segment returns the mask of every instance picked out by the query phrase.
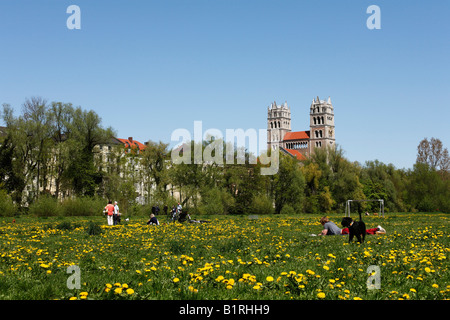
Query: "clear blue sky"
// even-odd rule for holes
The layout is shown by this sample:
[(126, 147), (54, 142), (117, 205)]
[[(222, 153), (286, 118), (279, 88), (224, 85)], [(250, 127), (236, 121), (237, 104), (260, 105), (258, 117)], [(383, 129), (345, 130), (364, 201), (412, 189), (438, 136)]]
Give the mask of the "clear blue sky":
[[(330, 95), (335, 109), (336, 139), (350, 161), (378, 160), (393, 164), (398, 168), (411, 168), (415, 161), (418, 143), (425, 137), (439, 137), (446, 147), (450, 147), (450, 1), (437, 0), (419, 1), (344, 0), (340, 1), (189, 0), (141, 1), (45, 0), (39, 1), (1, 0), (0, 5), (0, 103), (10, 103), (18, 115), (26, 97), (41, 96), (51, 101), (68, 102), (99, 113), (105, 126), (112, 126), (121, 138), (133, 137), (142, 142), (149, 140), (169, 142), (172, 131), (180, 127), (193, 131), (194, 120), (203, 120), (203, 128), (234, 129), (266, 129), (267, 106), (275, 100), (279, 103), (286, 101), (291, 106), (293, 131), (309, 130), (309, 106), (315, 96), (325, 99)], [(81, 8), (81, 30), (68, 30), (66, 8), (73, 3)], [(381, 30), (368, 30), (366, 8), (373, 3), (381, 8)]]

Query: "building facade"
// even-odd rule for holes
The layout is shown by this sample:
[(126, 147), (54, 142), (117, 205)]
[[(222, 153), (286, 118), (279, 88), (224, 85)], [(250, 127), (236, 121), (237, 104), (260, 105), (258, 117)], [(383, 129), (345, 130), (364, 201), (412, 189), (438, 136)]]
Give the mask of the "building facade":
[(268, 106), (267, 127), (267, 138), (268, 150), (274, 150), (277, 148), (283, 152), (295, 157), (300, 160), (304, 160), (312, 154), (316, 148), (335, 147), (335, 133), (334, 110), (330, 97), (326, 100), (321, 100), (317, 96), (312, 102), (310, 108), (310, 128), (306, 131), (291, 131), (291, 112), (287, 102), (281, 105), (277, 105), (275, 101)]

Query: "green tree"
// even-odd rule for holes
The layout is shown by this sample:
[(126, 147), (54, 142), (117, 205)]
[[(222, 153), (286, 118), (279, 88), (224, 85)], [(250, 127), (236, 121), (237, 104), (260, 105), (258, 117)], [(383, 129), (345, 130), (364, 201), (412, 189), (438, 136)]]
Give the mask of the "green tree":
[(431, 168), (428, 164), (418, 162), (414, 165), (413, 169), (408, 171), (407, 194), (407, 201), (412, 207), (420, 211), (431, 212), (439, 211), (446, 212), (450, 212), (450, 184), (449, 180), (444, 180), (435, 169)]
[(289, 205), (297, 212), (302, 209), (303, 201), (304, 199), (305, 179), (299, 166), (299, 162), (295, 159), (286, 155), (280, 154), (279, 169), (274, 178), (275, 213), (280, 213), (284, 205)]
[(103, 178), (103, 172), (95, 165), (94, 158), (94, 146), (108, 143), (114, 134), (112, 127), (105, 129), (101, 126), (101, 118), (93, 111), (82, 110), (80, 106), (73, 111), (73, 119), (69, 127), (73, 141), (70, 152), (71, 156), (70, 162), (66, 171), (66, 178), (71, 181), (72, 187), (76, 195), (94, 196)]

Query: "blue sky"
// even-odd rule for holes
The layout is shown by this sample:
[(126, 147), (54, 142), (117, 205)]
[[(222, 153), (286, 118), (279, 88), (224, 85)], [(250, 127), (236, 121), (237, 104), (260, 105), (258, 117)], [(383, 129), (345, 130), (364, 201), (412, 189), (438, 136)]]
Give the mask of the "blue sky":
[[(344, 150), (347, 158), (352, 161), (378, 160), (402, 168), (411, 168), (416, 158), (417, 146), (424, 137), (441, 139), (446, 147), (450, 147), (450, 21), (450, 2), (441, 0), (419, 1), (344, 0), (340, 1), (190, 0), (141, 1), (45, 0), (40, 1), (2, 0), (0, 4), (0, 104), (9, 103), (18, 113), (26, 97), (41, 96), (51, 101), (60, 101), (96, 111), (102, 118), (104, 126), (112, 126), (121, 138), (131, 137), (142, 142), (149, 140), (170, 142), (171, 133), (179, 127), (193, 131), (194, 120), (203, 120), (203, 129), (216, 128), (225, 133), (225, 128), (266, 129), (267, 106), (275, 100), (279, 103), (289, 102), (292, 114), (293, 131), (309, 130), (309, 106), (314, 97), (331, 98), (335, 109), (336, 141)], [(366, 27), (367, 7), (374, 4), (381, 8), (381, 30), (370, 30)], [(66, 8), (73, 3), (81, 8), (81, 30), (68, 30)]]

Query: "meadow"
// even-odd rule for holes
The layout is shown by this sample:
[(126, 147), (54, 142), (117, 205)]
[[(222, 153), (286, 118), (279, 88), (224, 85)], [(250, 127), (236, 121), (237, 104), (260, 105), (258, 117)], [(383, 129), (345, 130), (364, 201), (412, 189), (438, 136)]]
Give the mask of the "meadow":
[[(28, 216), (0, 218), (0, 299), (61, 299), (65, 300), (138, 299), (312, 299), (355, 300), (362, 299), (413, 300), (420, 299), (433, 300), (450, 298), (450, 278), (449, 265), (450, 237), (448, 233), (450, 214), (398, 213), (386, 214), (385, 218), (371, 216), (363, 218), (369, 228), (381, 225), (388, 231), (385, 235), (368, 235), (364, 244), (347, 244), (347, 236), (313, 237), (322, 230), (318, 215), (275, 215), (254, 217), (242, 216), (210, 216), (210, 223), (199, 224), (177, 223), (147, 226), (145, 217), (134, 217), (118, 226), (107, 226), (105, 217), (64, 217), (34, 218)], [(380, 289), (368, 290), (366, 282), (369, 276), (366, 269), (373, 264), (380, 267)], [(80, 271), (80, 289), (69, 289), (67, 267), (77, 265)], [(341, 215), (331, 214), (330, 219), (339, 225)], [(161, 224), (166, 218), (160, 217)]]

